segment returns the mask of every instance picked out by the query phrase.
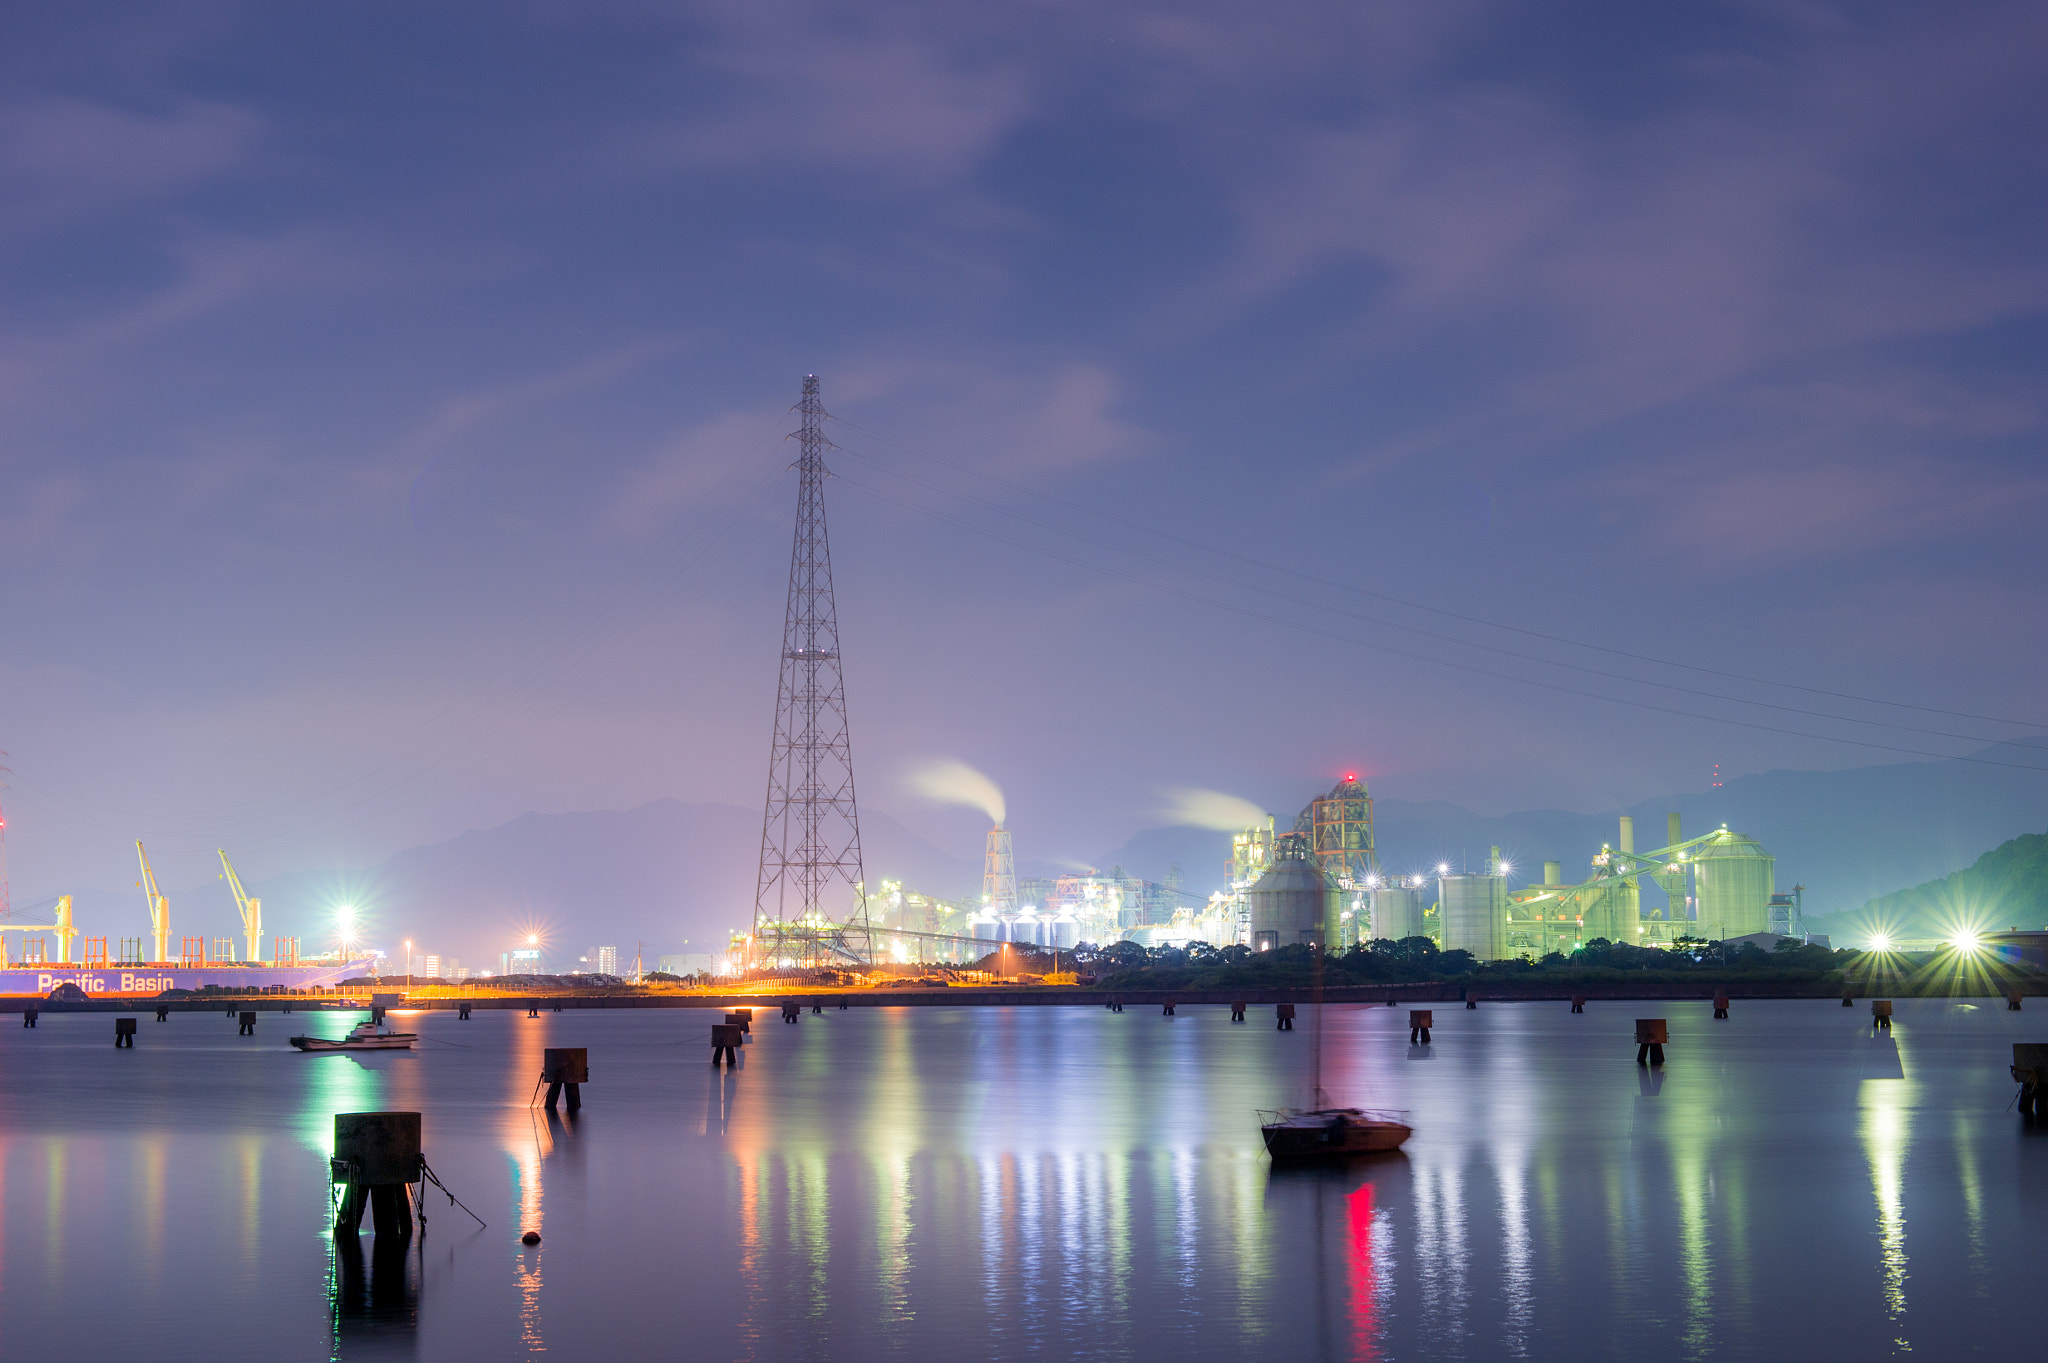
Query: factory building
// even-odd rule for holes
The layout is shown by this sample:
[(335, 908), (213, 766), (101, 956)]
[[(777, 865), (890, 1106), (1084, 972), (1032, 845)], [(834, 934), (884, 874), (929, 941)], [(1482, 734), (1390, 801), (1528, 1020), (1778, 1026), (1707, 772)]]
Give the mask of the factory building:
[(1374, 832), (1372, 800), (1365, 784), (1350, 773), (1329, 792), (1312, 800), (1297, 821), (1296, 831), (1310, 834), (1316, 863), (1326, 876), (1342, 888), (1362, 886), (1379, 871)]

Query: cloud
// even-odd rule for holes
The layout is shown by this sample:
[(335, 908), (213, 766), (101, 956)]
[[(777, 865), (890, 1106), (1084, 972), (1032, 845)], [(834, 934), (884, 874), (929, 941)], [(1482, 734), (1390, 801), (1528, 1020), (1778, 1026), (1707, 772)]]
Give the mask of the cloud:
[(248, 167), (263, 144), (264, 123), (248, 110), (216, 102), (185, 100), (160, 113), (147, 113), (71, 98), (54, 97), (0, 107), (0, 180), (8, 189), (0, 199), (0, 227), (13, 231), (44, 230), (134, 204), (168, 196)]

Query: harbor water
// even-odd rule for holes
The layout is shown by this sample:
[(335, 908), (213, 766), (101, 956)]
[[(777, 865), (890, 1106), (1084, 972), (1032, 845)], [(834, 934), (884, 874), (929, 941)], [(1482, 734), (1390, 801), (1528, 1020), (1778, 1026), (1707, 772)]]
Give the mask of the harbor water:
[[(1337, 1102), (1408, 1111), (1415, 1133), (1403, 1153), (1326, 1168), (1273, 1169), (1260, 1144), (1257, 1110), (1304, 1100), (1318, 1021), (1277, 1032), (1270, 1006), (1233, 1025), (1225, 1008), (850, 1008), (786, 1023), (762, 1007), (737, 1070), (709, 1065), (711, 1012), (678, 1010), (393, 1014), (423, 1037), (413, 1052), (301, 1055), (285, 1042), (294, 1031), (341, 1036), (359, 1013), (263, 1014), (253, 1038), (220, 1013), (142, 1014), (135, 1048), (115, 1050), (108, 1014), (44, 1014), (38, 1028), (0, 1027), (0, 1354), (8, 1357), (610, 1359), (1642, 1359), (2034, 1356), (2040, 1237), (2048, 1226), (2048, 1137), (2009, 1111), (2011, 1043), (2048, 1039), (2048, 1004), (1900, 1000), (1891, 1032), (1873, 1032), (1866, 1003), (1737, 1001), (1725, 1022), (1705, 1002), (1437, 1006), (1432, 1046), (1410, 1047), (1406, 1009), (1330, 1005), (1321, 1018), (1325, 1083)], [(487, 1228), (429, 1189), (426, 1226), (411, 1243), (335, 1248), (327, 1165), (335, 1112), (419, 1110), (428, 1162)], [(574, 1121), (536, 1106), (544, 1047), (588, 1047), (591, 1078)], [(1663, 1071), (1636, 1065), (1633, 1020), (1646, 1014), (1670, 1020)]]

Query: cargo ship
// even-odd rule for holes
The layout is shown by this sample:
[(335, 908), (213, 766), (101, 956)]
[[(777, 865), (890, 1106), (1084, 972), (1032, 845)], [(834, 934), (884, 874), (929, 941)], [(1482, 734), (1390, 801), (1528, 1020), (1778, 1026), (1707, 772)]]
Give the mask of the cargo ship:
[[(212, 959), (236, 954), (230, 941), (218, 944), (211, 952), (206, 937), (184, 937), (180, 954), (173, 956), (169, 903), (159, 890), (143, 845), (137, 840), (136, 847), (150, 923), (154, 959), (143, 961), (143, 938), (124, 939), (123, 960), (110, 959), (107, 938), (87, 936), (76, 953), (73, 946), (82, 933), (74, 926), (71, 895), (56, 899), (53, 923), (18, 923), (0, 919), (0, 995), (45, 997), (69, 984), (92, 998), (151, 998), (172, 990), (199, 991), (211, 987), (239, 992), (288, 991), (327, 988), (374, 970), (374, 959), (345, 951), (312, 962), (299, 959), (297, 938), (276, 938), (275, 961), (255, 960), (262, 941), (261, 901), (247, 895), (224, 849), (218, 855), (242, 919), (248, 961)], [(50, 959), (50, 939), (25, 937), (9, 943), (4, 933), (53, 933), (56, 942), (55, 959)]]

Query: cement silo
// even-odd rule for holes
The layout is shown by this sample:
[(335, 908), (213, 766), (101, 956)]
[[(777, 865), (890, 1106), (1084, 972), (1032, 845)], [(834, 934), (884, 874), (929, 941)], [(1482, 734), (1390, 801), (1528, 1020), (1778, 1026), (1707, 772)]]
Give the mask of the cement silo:
[(1421, 891), (1417, 888), (1384, 886), (1372, 888), (1368, 893), (1370, 938), (1400, 941), (1410, 937), (1426, 935)]
[(1328, 943), (1337, 939), (1337, 919), (1341, 909), (1340, 894), (1311, 858), (1307, 837), (1291, 833), (1276, 839), (1271, 867), (1246, 892), (1250, 913), (1251, 945), (1256, 952), (1296, 943)]
[(1717, 939), (1743, 936), (1768, 931), (1770, 901), (1774, 891), (1775, 859), (1752, 838), (1723, 828), (1691, 853), (1699, 936)]
[(1440, 916), (1443, 951), (1464, 950), (1480, 961), (1505, 959), (1508, 911), (1506, 877), (1500, 871), (1497, 847), (1490, 858), (1491, 872), (1483, 874), (1446, 874), (1439, 877)]

